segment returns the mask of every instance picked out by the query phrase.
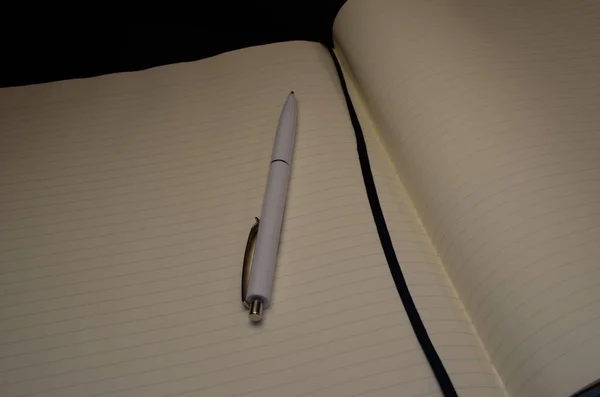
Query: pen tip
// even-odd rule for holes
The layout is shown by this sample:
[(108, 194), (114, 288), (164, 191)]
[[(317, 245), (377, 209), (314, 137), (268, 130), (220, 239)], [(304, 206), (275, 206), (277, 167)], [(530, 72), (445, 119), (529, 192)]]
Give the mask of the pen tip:
[(294, 95), (294, 91), (291, 91), (290, 94), (293, 95)]

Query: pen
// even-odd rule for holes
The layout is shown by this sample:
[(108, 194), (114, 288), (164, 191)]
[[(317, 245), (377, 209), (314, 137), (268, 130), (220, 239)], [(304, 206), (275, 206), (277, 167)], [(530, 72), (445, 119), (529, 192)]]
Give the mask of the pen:
[(256, 235), (256, 240), (245, 300), (249, 307), (249, 317), (252, 322), (259, 322), (262, 318), (263, 308), (268, 307), (271, 299), (280, 237), (287, 195), (297, 124), (297, 105), (293, 90), (288, 96), (281, 112), (276, 132), (275, 140), (272, 151), (271, 160), (258, 229)]

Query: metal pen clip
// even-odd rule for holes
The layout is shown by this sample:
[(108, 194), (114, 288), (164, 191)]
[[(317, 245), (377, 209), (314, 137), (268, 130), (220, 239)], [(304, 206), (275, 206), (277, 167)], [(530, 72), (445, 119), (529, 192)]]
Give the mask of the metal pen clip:
[(243, 304), (246, 309), (251, 309), (251, 304), (246, 299), (247, 292), (250, 276), (252, 261), (256, 239), (258, 232), (259, 222), (260, 222), (258, 217), (255, 217), (255, 223), (250, 230), (247, 241), (244, 255), (242, 272), (241, 287), (241, 299)]

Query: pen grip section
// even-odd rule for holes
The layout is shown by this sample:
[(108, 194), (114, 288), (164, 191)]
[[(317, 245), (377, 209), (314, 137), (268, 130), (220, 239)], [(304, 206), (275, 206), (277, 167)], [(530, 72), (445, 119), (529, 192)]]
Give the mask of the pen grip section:
[(290, 94), (287, 99), (282, 110), (279, 120), (274, 144), (272, 152), (271, 160), (282, 160), (290, 164), (292, 159), (293, 153), (297, 121), (297, 115), (296, 100), (294, 95)]

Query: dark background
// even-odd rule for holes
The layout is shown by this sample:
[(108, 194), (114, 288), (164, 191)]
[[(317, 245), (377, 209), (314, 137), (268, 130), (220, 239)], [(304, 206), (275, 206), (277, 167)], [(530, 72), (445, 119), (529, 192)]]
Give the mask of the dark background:
[(5, 87), (92, 76), (117, 72), (138, 70), (171, 63), (197, 60), (224, 52), (245, 47), (289, 40), (306, 40), (330, 44), (333, 21), (345, 0), (322, 0), (311, 2), (262, 1), (226, 2), (220, 8), (196, 11), (191, 20), (195, 22), (167, 24), (162, 23), (132, 24), (122, 22), (114, 23), (102, 18), (94, 22), (92, 13), (83, 23), (56, 23), (15, 32), (14, 28), (2, 28), (3, 41), (0, 86)]

